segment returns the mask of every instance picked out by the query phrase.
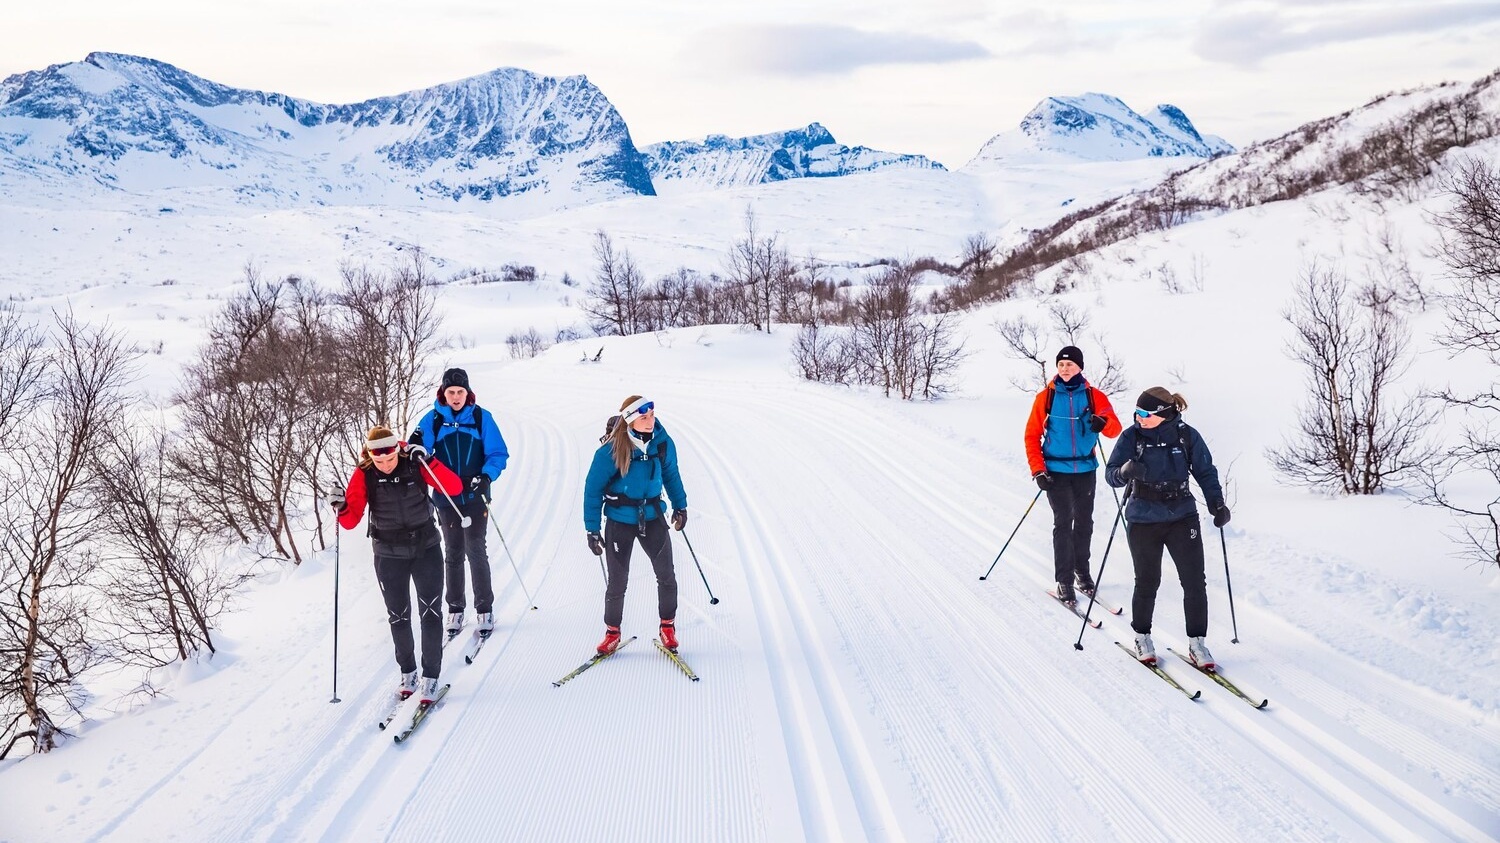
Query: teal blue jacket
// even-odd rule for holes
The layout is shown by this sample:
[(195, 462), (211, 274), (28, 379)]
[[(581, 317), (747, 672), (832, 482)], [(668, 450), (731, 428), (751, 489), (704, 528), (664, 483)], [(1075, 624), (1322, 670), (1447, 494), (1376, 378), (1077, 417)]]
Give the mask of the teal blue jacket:
[[(674, 510), (686, 509), (688, 504), (679, 471), (676, 445), (658, 421), (644, 453), (635, 448), (628, 472), (622, 477), (615, 466), (611, 442), (606, 442), (596, 450), (585, 481), (583, 505), (583, 514), (586, 531), (595, 532), (601, 530), (601, 515), (617, 522), (636, 524), (643, 514), (647, 522), (663, 516), (665, 509), (659, 499), (665, 489)], [(606, 500), (606, 494), (646, 501), (643, 509), (630, 505), (610, 505)]]

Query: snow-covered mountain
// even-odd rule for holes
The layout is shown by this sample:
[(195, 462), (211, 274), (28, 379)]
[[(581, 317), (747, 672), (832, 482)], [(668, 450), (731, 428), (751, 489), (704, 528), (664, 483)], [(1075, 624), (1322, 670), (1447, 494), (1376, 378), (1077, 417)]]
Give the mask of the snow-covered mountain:
[(654, 191), (624, 120), (603, 94), (583, 76), (549, 77), (510, 67), (443, 85), (348, 105), (323, 105), (281, 94), (226, 87), (153, 59), (96, 51), (84, 60), (12, 76), (0, 84), (0, 171), (9, 190), (33, 191), (39, 182), (52, 190), (73, 183), (137, 193), (186, 189), (230, 192), (235, 201), (258, 205), (371, 204), (494, 199), (530, 193), (535, 204), (556, 206)]
[(659, 188), (686, 187), (701, 189), (736, 187), (800, 178), (833, 177), (890, 168), (945, 170), (941, 164), (921, 155), (885, 152), (861, 146), (850, 147), (839, 143), (825, 127), (816, 122), (800, 129), (736, 138), (712, 134), (701, 140), (661, 142), (641, 148), (654, 182)]
[(1151, 157), (1191, 157), (1210, 158), (1234, 152), (1234, 147), (1220, 137), (1202, 135), (1182, 110), (1169, 104), (1158, 105), (1146, 115), (1138, 114), (1117, 97), (1096, 93), (1070, 97), (1050, 97), (1037, 104), (1021, 121), (1019, 128), (994, 135), (966, 166), (1023, 163), (1062, 158), (1090, 161), (1120, 161)]

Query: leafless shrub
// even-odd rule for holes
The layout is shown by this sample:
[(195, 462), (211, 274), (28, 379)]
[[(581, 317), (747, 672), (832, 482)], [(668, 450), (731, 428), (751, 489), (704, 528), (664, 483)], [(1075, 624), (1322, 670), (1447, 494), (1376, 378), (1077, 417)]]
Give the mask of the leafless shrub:
[(22, 441), (13, 435), (18, 421), (37, 398), (42, 387), (41, 373), (46, 364), (44, 333), (25, 322), (20, 311), (13, 304), (0, 304), (0, 454)]
[(215, 653), (212, 629), (236, 582), (203, 555), (210, 538), (190, 514), (194, 503), (188, 491), (174, 480), (167, 458), (171, 445), (167, 432), (159, 427), (141, 435), (124, 424), (108, 427), (90, 460), (98, 482), (99, 534), (109, 564), (100, 569), (100, 588), (111, 597), (104, 612), (95, 618), (110, 636), (112, 661), (144, 667), (157, 667), (192, 658), (200, 652)]
[(799, 373), (806, 380), (827, 383), (849, 383), (854, 364), (853, 350), (848, 340), (847, 330), (809, 322), (803, 325), (793, 344), (793, 357)]
[(726, 277), (730, 283), (740, 286), (744, 291), (741, 321), (757, 330), (769, 331), (778, 305), (789, 315), (785, 307), (795, 297), (791, 288), (797, 270), (777, 234), (765, 235), (759, 232), (753, 211), (747, 207), (745, 214), (745, 236), (733, 244), (728, 255)]
[(1025, 377), (1011, 379), (1012, 385), (1025, 392), (1034, 392), (1047, 382), (1055, 350), (1063, 345), (1089, 345), (1087, 359), (1091, 361), (1087, 373), (1090, 384), (1106, 393), (1118, 392), (1128, 385), (1122, 363), (1115, 358), (1102, 337), (1096, 334), (1084, 335), (1092, 319), (1086, 311), (1065, 302), (1053, 301), (1048, 305), (1049, 326), (1045, 327), (1023, 316), (994, 324), (1005, 344), (1007, 356), (1033, 364), (1039, 374), (1035, 380)]
[[(1439, 338), (1453, 349), (1483, 353), (1492, 368), (1500, 364), (1500, 169), (1481, 161), (1471, 159), (1461, 164), (1447, 179), (1446, 186), (1452, 204), (1434, 217), (1441, 234), (1439, 255), (1454, 283), (1452, 291), (1440, 297), (1449, 321)], [(1500, 452), (1500, 394), (1493, 385), (1487, 391), (1464, 395), (1445, 388), (1434, 395), (1444, 406), (1463, 413), (1463, 432), (1461, 442), (1446, 449), (1426, 474), (1423, 502), (1448, 509), (1458, 520), (1464, 555), (1482, 564), (1500, 564)]]
[(595, 276), (582, 307), (592, 327), (598, 334), (629, 335), (643, 331), (642, 299), (645, 283), (642, 274), (627, 251), (621, 250), (617, 252), (609, 235), (601, 230), (595, 233), (594, 252), (596, 264)]
[(1036, 379), (1012, 379), (1012, 384), (1022, 391), (1033, 392), (1047, 379), (1046, 347), (1048, 336), (1040, 325), (1023, 316), (1019, 316), (993, 324), (1005, 344), (1007, 356), (1034, 364), (1039, 374)]
[(173, 457), (175, 478), (198, 500), (197, 515), (213, 529), (229, 531), (243, 542), (268, 537), (280, 558), (302, 561), (294, 518), (300, 503), (323, 493), (317, 472), (347, 462), (352, 454), (351, 432), (358, 431), (368, 410), (365, 396), (352, 392), (344, 363), (356, 359), (336, 327), (339, 323), (330, 299), (307, 283), (263, 282), (247, 267), (247, 290), (229, 300), (210, 324), (207, 344), (187, 370), (176, 401), (181, 413), (183, 447)]
[[(407, 260), (393, 267), (389, 274), (347, 264), (341, 267), (342, 288), (331, 297), (340, 321), (339, 332), (345, 354), (339, 361), (344, 365), (343, 380), (350, 392), (364, 400), (362, 425), (389, 424), (396, 430), (407, 430), (421, 411), (430, 378), (423, 368), (439, 344), (440, 318), (426, 256), (419, 248), (407, 251)], [(343, 423), (341, 419), (329, 419), (330, 423)]]
[[(50, 752), (61, 734), (57, 722), (64, 709), (76, 713), (83, 697), (79, 679), (102, 658), (87, 625), (97, 609), (97, 594), (88, 587), (100, 561), (90, 542), (96, 511), (92, 489), (98, 478), (88, 462), (106, 428), (125, 416), (125, 389), (134, 377), (135, 356), (119, 333), (86, 327), (69, 315), (57, 316), (53, 341), (41, 352), (40, 367), (30, 369), (40, 385), (30, 403), (20, 410), (15, 423), (47, 430), (46, 436), (28, 436), (25, 448), (12, 448), (0, 465), (0, 739), (7, 739), (2, 758), (20, 739), (31, 738), (35, 752)], [(0, 355), (0, 383), (14, 382), (16, 357)]]
[(976, 282), (994, 269), (998, 249), (992, 238), (987, 234), (981, 232), (967, 236), (962, 247), (960, 268), (971, 284)]
[(505, 341), (511, 357), (515, 359), (533, 359), (552, 345), (534, 327), (530, 327), (524, 332), (512, 332)]
[(1297, 484), (1349, 494), (1376, 494), (1391, 482), (1415, 473), (1433, 452), (1421, 439), (1431, 416), (1418, 402), (1405, 402), (1400, 413), (1393, 412), (1390, 391), (1409, 365), (1407, 328), (1399, 314), (1387, 306), (1359, 306), (1350, 291), (1347, 279), (1341, 272), (1313, 265), (1303, 273), (1294, 302), (1283, 315), (1295, 331), (1290, 353), (1305, 371), (1308, 399), (1299, 415), (1296, 433), (1267, 453), (1274, 468)]
[(914, 292), (914, 269), (897, 265), (876, 276), (855, 303), (853, 323), (848, 329), (805, 323), (793, 346), (794, 361), (804, 378), (826, 382), (850, 382), (877, 386), (886, 394), (910, 400), (920, 394), (924, 398), (933, 399), (951, 391), (953, 378), (966, 353), (955, 329), (955, 317), (950, 314), (924, 315)]

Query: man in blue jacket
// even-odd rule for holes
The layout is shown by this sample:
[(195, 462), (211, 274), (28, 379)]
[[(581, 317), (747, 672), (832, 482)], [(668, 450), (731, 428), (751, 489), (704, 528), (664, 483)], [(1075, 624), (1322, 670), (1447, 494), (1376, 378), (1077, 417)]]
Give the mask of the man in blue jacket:
[[(433, 492), (444, 540), (447, 615), (444, 628), (451, 637), (462, 628), (466, 606), (464, 560), (467, 554), (473, 585), (477, 630), (486, 635), (493, 629), (493, 594), (486, 542), (491, 484), (500, 477), (508, 461), (508, 449), (492, 416), (476, 404), (465, 369), (451, 368), (444, 372), (433, 409), (422, 418), (407, 440), (415, 447), (431, 450), (434, 457), (457, 473), (465, 490), (454, 498), (458, 513), (441, 497), (441, 492)], [(462, 527), (462, 515), (472, 519), (469, 528)]]

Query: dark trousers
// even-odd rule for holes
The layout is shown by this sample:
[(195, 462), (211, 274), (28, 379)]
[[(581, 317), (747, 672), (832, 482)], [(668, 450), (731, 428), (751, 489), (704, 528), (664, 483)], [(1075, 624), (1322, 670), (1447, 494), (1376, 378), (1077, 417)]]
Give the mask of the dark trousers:
[(1055, 582), (1072, 584), (1075, 573), (1090, 581), (1090, 550), (1093, 527), (1093, 514), (1096, 484), (1096, 470), (1078, 473), (1050, 473), (1051, 483), (1047, 495), (1054, 514), (1053, 534)]
[(422, 673), (423, 677), (436, 678), (441, 674), (443, 631), (441, 607), (442, 593), (442, 557), (440, 547), (435, 544), (412, 557), (375, 554), (374, 562), (376, 574), (388, 613), (396, 660), (401, 671), (407, 673), (417, 670), (411, 619), (411, 586), (415, 584), (422, 643)]
[(473, 583), (475, 613), (491, 612), (493, 607), (493, 596), (491, 574), (486, 545), (488, 513), (482, 500), (476, 499), (458, 508), (473, 519), (468, 529), (461, 526), (461, 518), (452, 508), (445, 505), (439, 509), (443, 540), (447, 611), (462, 612), (466, 608), (464, 559), (466, 555)]
[(1151, 633), (1155, 599), (1161, 580), (1163, 550), (1169, 552), (1176, 567), (1183, 592), (1186, 632), (1189, 637), (1206, 636), (1208, 626), (1208, 610), (1205, 573), (1205, 555), (1199, 518), (1196, 512), (1191, 516), (1174, 522), (1129, 524), (1127, 531), (1128, 543), (1133, 558), (1135, 574), (1131, 626), (1139, 634)]
[(646, 523), (643, 536), (637, 525), (606, 520), (604, 533), (606, 562), (608, 573), (604, 617), (606, 625), (617, 627), (621, 624), (630, 563), (634, 544), (638, 540), (651, 561), (657, 580), (659, 619), (674, 619), (677, 608), (677, 585), (667, 518), (660, 517)]

